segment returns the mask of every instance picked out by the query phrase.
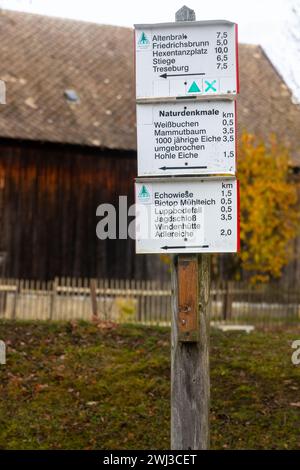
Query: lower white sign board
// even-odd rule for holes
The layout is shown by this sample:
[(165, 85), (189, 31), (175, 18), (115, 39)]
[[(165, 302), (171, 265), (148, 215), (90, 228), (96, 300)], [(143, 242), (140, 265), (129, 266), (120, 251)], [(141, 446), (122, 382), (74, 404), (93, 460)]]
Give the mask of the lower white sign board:
[(202, 179), (196, 177), (192, 178), (161, 179), (157, 178), (148, 179), (140, 178), (135, 182), (136, 200), (136, 254), (159, 253), (208, 253), (237, 252), (239, 248), (239, 192), (238, 181), (234, 178), (210, 178)]
[(138, 176), (184, 175), (227, 174), (235, 175), (236, 165), (236, 150), (235, 146), (236, 138), (235, 101), (202, 101), (196, 102), (160, 103), (152, 104), (137, 104), (138, 168)]

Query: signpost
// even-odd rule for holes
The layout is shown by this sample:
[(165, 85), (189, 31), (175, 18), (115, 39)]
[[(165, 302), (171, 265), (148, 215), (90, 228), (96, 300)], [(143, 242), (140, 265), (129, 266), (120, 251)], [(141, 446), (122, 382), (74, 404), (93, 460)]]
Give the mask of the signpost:
[(227, 21), (207, 21), (193, 22), (179, 21), (181, 22), (147, 25), (135, 25), (136, 63), (136, 99), (151, 98), (203, 97), (214, 95), (235, 95), (238, 91), (237, 56), (237, 24)]
[(140, 178), (136, 184), (136, 253), (204, 253), (237, 252), (239, 245), (238, 208), (238, 184), (235, 178), (210, 179), (202, 179), (195, 177), (191, 179), (149, 179)]
[(178, 450), (197, 450), (209, 448), (209, 405), (210, 395), (209, 372), (209, 321), (210, 253), (226, 253), (239, 251), (239, 185), (235, 177), (236, 169), (236, 117), (235, 98), (238, 91), (237, 25), (228, 21), (215, 21), (195, 22), (195, 12), (184, 6), (176, 14), (176, 23), (135, 26), (136, 91), (137, 105), (138, 171), (135, 188), (136, 192), (136, 253), (170, 253), (172, 257), (171, 379), (171, 448)]
[(137, 104), (137, 111), (138, 163), (138, 176), (157, 175), (176, 175), (235, 174), (236, 164), (236, 112), (235, 101), (200, 101), (167, 103)]

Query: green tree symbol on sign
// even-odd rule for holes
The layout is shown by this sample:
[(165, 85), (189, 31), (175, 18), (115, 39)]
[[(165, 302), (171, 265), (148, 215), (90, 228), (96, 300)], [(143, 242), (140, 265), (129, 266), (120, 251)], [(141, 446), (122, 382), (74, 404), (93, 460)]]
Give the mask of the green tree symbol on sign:
[(149, 41), (145, 33), (143, 32), (142, 31), (139, 41), (140, 44), (149, 44)]
[(146, 185), (143, 185), (139, 194), (139, 197), (142, 198), (149, 198), (149, 196), (150, 196), (148, 191), (146, 187), (144, 186)]

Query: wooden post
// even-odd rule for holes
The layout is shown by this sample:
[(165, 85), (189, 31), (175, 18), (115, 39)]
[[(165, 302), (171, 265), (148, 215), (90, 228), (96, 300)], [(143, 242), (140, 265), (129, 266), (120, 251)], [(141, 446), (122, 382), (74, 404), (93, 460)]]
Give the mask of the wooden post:
[(224, 288), (223, 305), (223, 320), (225, 321), (232, 318), (232, 282), (227, 280), (224, 284)]
[(96, 287), (96, 283), (95, 279), (91, 279), (90, 282), (90, 293), (91, 297), (92, 313), (92, 317), (95, 321), (98, 317), (97, 300)]
[(53, 320), (55, 312), (56, 302), (57, 292), (58, 282), (58, 278), (55, 278), (53, 282), (52, 289), (52, 293), (50, 293), (50, 307), (49, 320)]
[(17, 316), (18, 298), (20, 297), (19, 295), (22, 285), (22, 281), (16, 280), (16, 288), (14, 297), (13, 301), (12, 310), (12, 314), (11, 316), (14, 321), (17, 317)]
[[(210, 392), (209, 367), (209, 300), (210, 278), (210, 255), (204, 254), (200, 255), (177, 255), (173, 257), (172, 268), (172, 311), (171, 334), (171, 449), (176, 450), (203, 450), (209, 448), (209, 414)], [(195, 21), (195, 12), (186, 7), (182, 7), (176, 14), (176, 21)]]

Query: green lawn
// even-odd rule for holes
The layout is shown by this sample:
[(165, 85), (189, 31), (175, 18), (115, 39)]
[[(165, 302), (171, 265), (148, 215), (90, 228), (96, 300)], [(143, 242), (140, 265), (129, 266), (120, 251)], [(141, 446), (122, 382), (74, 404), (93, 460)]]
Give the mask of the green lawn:
[[(169, 449), (169, 386), (170, 365), (169, 358), (169, 330), (165, 328), (126, 326), (102, 329), (93, 324), (0, 322), (0, 338), (8, 344), (7, 364), (0, 366), (1, 383), (0, 424), (0, 449)], [(300, 449), (300, 367), (291, 364), (291, 341), (300, 338), (300, 327), (288, 330), (258, 331), (251, 334), (212, 332), (211, 345), (211, 375), (212, 391), (211, 414), (211, 444), (213, 449)]]

